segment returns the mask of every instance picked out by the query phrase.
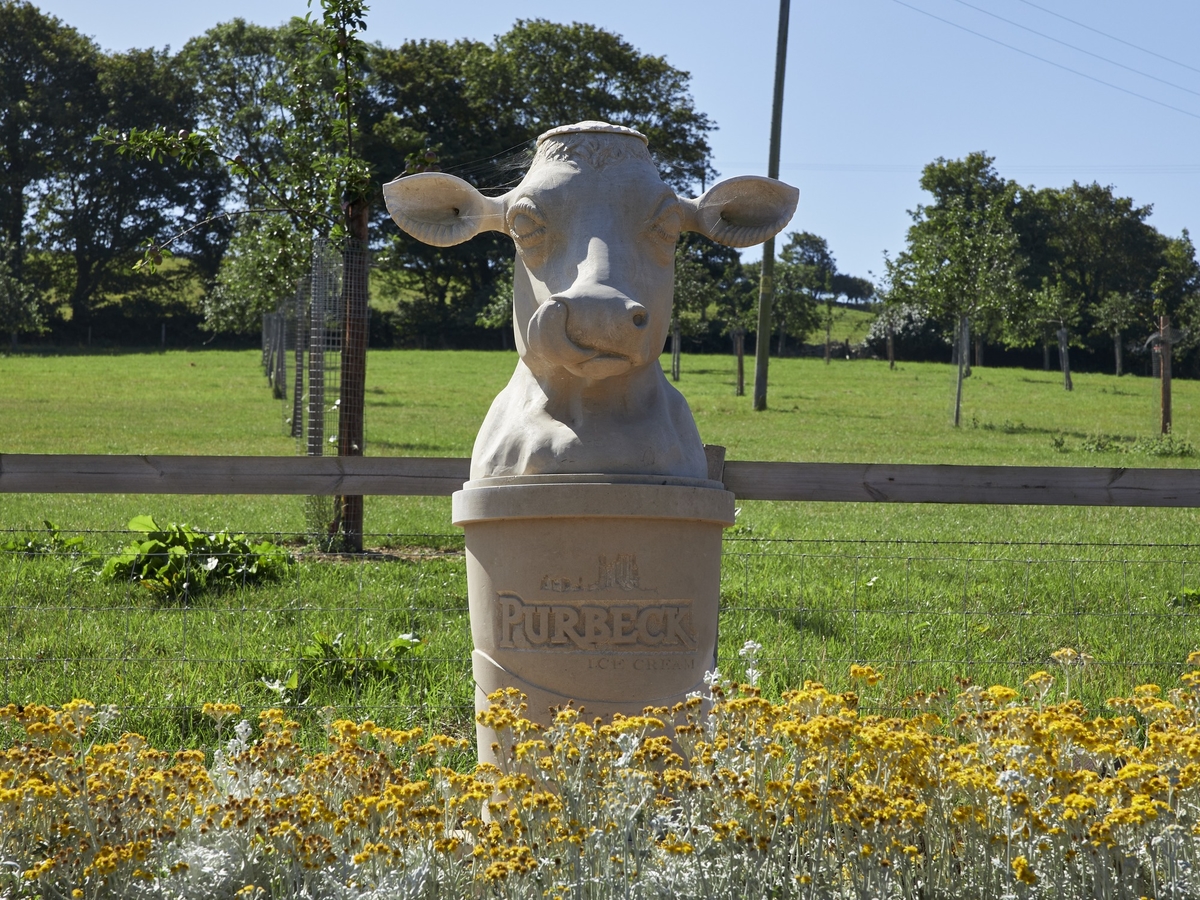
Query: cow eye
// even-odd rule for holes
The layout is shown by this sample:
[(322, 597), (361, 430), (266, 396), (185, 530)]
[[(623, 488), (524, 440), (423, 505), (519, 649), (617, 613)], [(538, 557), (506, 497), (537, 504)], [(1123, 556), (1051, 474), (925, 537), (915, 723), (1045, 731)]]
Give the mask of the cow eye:
[(678, 240), (681, 230), (681, 223), (679, 214), (677, 209), (673, 207), (652, 222), (648, 229), (651, 234), (665, 242), (673, 244)]
[(509, 230), (514, 240), (527, 243), (536, 240), (545, 234), (546, 230), (544, 223), (536, 211), (529, 207), (521, 206), (513, 210), (509, 218)]

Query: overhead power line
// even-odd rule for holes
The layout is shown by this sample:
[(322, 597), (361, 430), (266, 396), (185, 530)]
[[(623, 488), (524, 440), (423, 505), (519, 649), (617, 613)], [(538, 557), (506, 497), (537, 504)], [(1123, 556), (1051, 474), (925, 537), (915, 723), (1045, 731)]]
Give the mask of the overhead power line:
[[(1200, 175), (1200, 164), (1173, 164), (1151, 165), (1127, 164), (1087, 164), (1069, 165), (1059, 164), (1047, 165), (1027, 164), (1023, 165), (1005, 165), (1001, 167), (1004, 173), (1026, 174), (1131, 174), (1176, 176), (1183, 175)], [(925, 163), (904, 164), (886, 163), (859, 163), (790, 162), (784, 161), (780, 163), (783, 169), (806, 171), (880, 173), (905, 173), (918, 172), (925, 167)], [(750, 166), (755, 164), (749, 161), (721, 161), (724, 166)]]
[(970, 3), (965, 0), (954, 0), (959, 4), (1060, 45), (1149, 79), (1196, 96), (1200, 96), (1200, 92), (1164, 79), (1070, 43), (1059, 39)]
[(1028, 0), (1019, 0), (1027, 5), (1036, 9), (1114, 41), (1125, 45), (1144, 53), (1194, 72), (1200, 73), (1200, 69), (1151, 50), (1132, 43), (1114, 35), (1110, 34), (1041, 6)]
[(939, 16), (900, 0), (892, 1), (911, 10), (1001, 46), (1107, 87), (1180, 113), (1195, 119), (1200, 119), (1200, 114), (1195, 113), (1120, 86), (1033, 53)]

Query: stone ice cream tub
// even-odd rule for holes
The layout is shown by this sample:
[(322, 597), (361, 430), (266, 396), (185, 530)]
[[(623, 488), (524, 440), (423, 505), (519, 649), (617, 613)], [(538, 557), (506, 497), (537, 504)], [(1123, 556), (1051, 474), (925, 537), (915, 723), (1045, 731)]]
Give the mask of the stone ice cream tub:
[[(702, 687), (704, 673), (715, 665), (722, 529), (734, 523), (734, 498), (718, 481), (648, 476), (544, 475), (485, 478), (468, 482), (453, 498), (453, 520), (465, 533), (476, 709), (486, 709), (488, 692), (514, 686), (528, 696), (529, 718), (546, 723), (551, 709), (573, 701), (591, 715), (637, 714), (647, 706), (671, 706)], [(490, 748), (495, 736), (479, 727), (480, 760), (492, 761)]]

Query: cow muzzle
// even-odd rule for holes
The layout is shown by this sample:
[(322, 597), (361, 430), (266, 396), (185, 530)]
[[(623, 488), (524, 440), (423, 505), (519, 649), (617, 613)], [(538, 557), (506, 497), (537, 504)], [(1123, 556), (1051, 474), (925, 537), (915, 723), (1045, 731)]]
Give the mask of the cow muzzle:
[(530, 320), (527, 333), (530, 351), (552, 365), (560, 366), (580, 377), (596, 380), (621, 374), (646, 363), (648, 356), (650, 314), (646, 308), (614, 289), (603, 288), (584, 295), (556, 294), (540, 305)]

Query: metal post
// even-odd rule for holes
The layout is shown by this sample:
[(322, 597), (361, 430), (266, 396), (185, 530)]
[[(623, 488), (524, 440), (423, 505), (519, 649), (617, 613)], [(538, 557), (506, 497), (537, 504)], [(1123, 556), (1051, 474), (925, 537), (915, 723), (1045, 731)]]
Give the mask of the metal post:
[(297, 292), (294, 301), (294, 378), (291, 423), (291, 436), (295, 438), (303, 437), (304, 407), (304, 384), (305, 348), (308, 318), (308, 307), (305, 290), (302, 286)]
[(308, 407), (307, 456), (324, 456), (325, 389), (325, 352), (327, 340), (327, 277), (323, 255), (314, 247), (312, 268), (309, 323), (308, 384)]
[(739, 327), (733, 332), (737, 367), (736, 396), (744, 396), (744, 340), (745, 332), (743, 328)]

